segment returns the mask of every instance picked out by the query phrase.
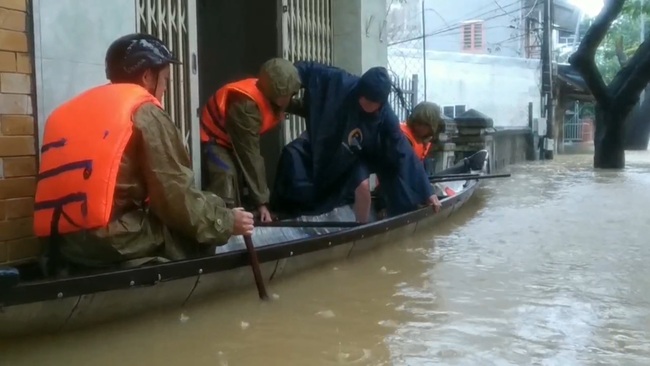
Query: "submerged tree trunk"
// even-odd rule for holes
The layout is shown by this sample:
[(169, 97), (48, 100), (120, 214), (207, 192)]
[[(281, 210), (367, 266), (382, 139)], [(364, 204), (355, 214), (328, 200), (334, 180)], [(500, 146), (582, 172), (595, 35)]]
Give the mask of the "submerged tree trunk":
[(594, 157), (594, 167), (605, 169), (622, 169), (625, 165), (625, 140), (624, 121), (625, 117), (622, 114), (608, 111), (596, 106), (594, 145), (595, 150)]
[(625, 0), (610, 0), (605, 2), (603, 9), (589, 28), (582, 40), (577, 51), (570, 57), (569, 62), (582, 76), (589, 88), (596, 101), (596, 116), (594, 146), (595, 150), (594, 159), (594, 168), (621, 169), (625, 166), (624, 150), (625, 144), (626, 120), (634, 107), (638, 102), (641, 91), (647, 86), (650, 79), (650, 42), (645, 40), (630, 59), (625, 61), (625, 65), (616, 75), (609, 85), (605, 84), (601, 74), (596, 65), (595, 60), (596, 51), (616, 18), (621, 13)]
[[(638, 104), (634, 108), (625, 121), (625, 150), (631, 150), (644, 151), (648, 149), (648, 145), (650, 141), (650, 84), (645, 87), (643, 100)], [(621, 68), (625, 67), (629, 60), (624, 51), (623, 43), (623, 36), (616, 40), (615, 50), (617, 59)]]
[[(627, 119), (626, 124), (625, 149), (630, 150), (644, 151), (648, 149), (650, 137), (650, 101), (646, 98), (641, 105), (635, 108)], [(650, 92), (647, 88), (646, 90), (646, 95)]]

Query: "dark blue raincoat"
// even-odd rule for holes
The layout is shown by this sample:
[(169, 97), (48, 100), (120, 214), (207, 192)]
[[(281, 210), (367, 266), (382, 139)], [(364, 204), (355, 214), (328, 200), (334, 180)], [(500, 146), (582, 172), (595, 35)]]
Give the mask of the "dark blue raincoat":
[[(339, 69), (312, 62), (296, 62), (305, 91), (304, 102), (307, 129), (303, 135), (286, 146), (281, 155), (271, 198), (272, 210), (295, 215), (324, 213), (334, 208), (354, 201), (354, 189), (373, 172), (377, 174), (387, 199), (387, 211), (392, 216), (416, 209), (418, 205), (425, 204), (433, 192), (423, 165), (400, 130), (399, 121), (387, 100), (390, 89), (390, 82), (384, 68), (373, 68), (364, 74), (363, 79)], [(381, 109), (372, 115), (364, 112), (358, 103), (361, 95), (373, 101), (383, 99)]]

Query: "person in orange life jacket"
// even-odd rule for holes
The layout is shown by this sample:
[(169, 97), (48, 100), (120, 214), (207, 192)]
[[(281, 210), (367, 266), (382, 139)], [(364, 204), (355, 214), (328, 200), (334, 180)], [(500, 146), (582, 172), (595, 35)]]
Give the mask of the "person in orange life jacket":
[[(425, 101), (420, 103), (414, 108), (405, 122), (400, 123), (400, 129), (412, 147), (417, 157), (422, 161), (426, 159), (432, 146), (432, 142), (438, 135), (442, 121), (442, 113), (440, 108), (437, 104)], [(379, 215), (380, 218), (385, 216), (385, 210), (381, 209), (385, 204), (385, 197), (382, 195), (380, 182), (378, 180), (375, 190), (375, 194), (381, 199), (378, 201)], [(442, 203), (436, 198), (433, 203), (435, 209), (438, 211)]]
[(414, 151), (421, 161), (425, 160), (432, 146), (432, 142), (436, 137), (440, 129), (442, 122), (442, 113), (440, 107), (434, 103), (425, 101), (418, 104), (413, 110), (407, 119), (407, 121), (400, 124), (400, 127), (404, 135), (414, 149)]
[(54, 110), (46, 122), (41, 153), (41, 161), (35, 200), (34, 229), (37, 236), (57, 246), (59, 254), (73, 264), (97, 267), (130, 267), (200, 255), (212, 245), (223, 245), (234, 235), (251, 235), (253, 230), (253, 215), (239, 208), (230, 210), (217, 195), (195, 189), (191, 161), (178, 130), (168, 114), (162, 109), (161, 102), (170, 78), (170, 65), (178, 62), (160, 39), (146, 34), (130, 34), (117, 39), (108, 48), (106, 56), (106, 74), (110, 84), (93, 88), (75, 97)]
[(258, 210), (261, 221), (267, 222), (272, 220), (268, 206), (270, 193), (266, 179), (265, 162), (260, 150), (260, 136), (278, 126), (285, 118), (285, 111), (292, 96), (299, 91), (300, 81), (297, 69), (291, 62), (281, 58), (273, 58), (262, 65), (258, 77), (241, 80), (223, 86), (210, 98), (203, 109), (201, 120), (201, 136), (203, 144), (203, 156), (207, 171), (207, 185), (206, 189), (220, 196), (231, 207), (243, 205), (243, 198)]

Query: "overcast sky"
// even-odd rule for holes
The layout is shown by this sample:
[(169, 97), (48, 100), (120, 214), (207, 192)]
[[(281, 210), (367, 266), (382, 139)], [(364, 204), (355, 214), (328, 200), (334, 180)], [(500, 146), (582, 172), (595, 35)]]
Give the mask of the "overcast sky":
[(573, 4), (585, 12), (588, 16), (593, 17), (597, 15), (600, 11), (603, 5), (603, 0), (569, 0), (569, 2)]

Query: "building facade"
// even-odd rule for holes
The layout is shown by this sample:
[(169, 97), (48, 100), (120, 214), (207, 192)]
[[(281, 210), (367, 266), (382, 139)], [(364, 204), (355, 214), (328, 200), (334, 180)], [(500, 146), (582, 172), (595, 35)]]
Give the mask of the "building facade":
[(0, 263), (10, 261), (31, 260), (40, 253), (40, 247), (32, 232), (33, 199), (37, 169), (37, 142), (35, 136), (37, 131), (34, 116), (34, 101), (31, 24), (31, 18), (29, 14), (29, 0), (0, 0)]
[[(254, 76), (263, 62), (270, 58), (281, 56), (293, 61), (310, 60), (342, 67), (353, 73), (361, 73), (372, 66), (387, 65), (384, 3), (367, 0), (209, 0), (0, 0), (0, 263), (17, 263), (35, 260), (41, 252), (41, 245), (32, 232), (33, 205), (39, 154), (39, 145), (47, 117), (57, 106), (88, 88), (106, 83), (104, 57), (108, 45), (119, 36), (138, 31), (153, 34), (163, 39), (183, 63), (173, 69), (164, 105), (176, 122), (191, 155), (198, 185), (200, 181), (199, 130), (198, 112), (203, 102), (222, 85), (239, 78)], [(285, 123), (282, 130), (263, 136), (262, 147), (268, 166), (275, 166), (282, 146), (303, 131), (305, 122), (294, 118)], [(267, 169), (269, 181), (273, 181), (274, 169)]]
[[(545, 0), (468, 0), (446, 1), (422, 0), (389, 0), (388, 9), (389, 49), (388, 63), (392, 70), (400, 77), (408, 77), (414, 74), (418, 75), (420, 98), (436, 102), (442, 106), (446, 115), (453, 117), (472, 107), (491, 116), (499, 127), (528, 127), (528, 103), (534, 103), (534, 117), (539, 117), (541, 110), (540, 95), (541, 77), (540, 51), (541, 51), (543, 8)], [(554, 0), (553, 12), (556, 43), (570, 40), (567, 36), (579, 21), (580, 12), (564, 0)]]

